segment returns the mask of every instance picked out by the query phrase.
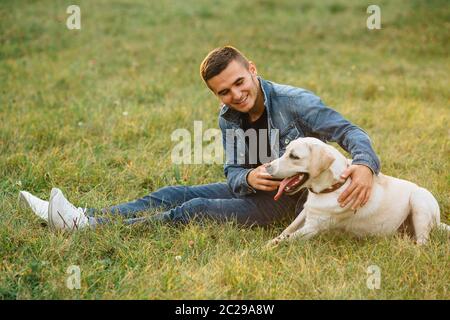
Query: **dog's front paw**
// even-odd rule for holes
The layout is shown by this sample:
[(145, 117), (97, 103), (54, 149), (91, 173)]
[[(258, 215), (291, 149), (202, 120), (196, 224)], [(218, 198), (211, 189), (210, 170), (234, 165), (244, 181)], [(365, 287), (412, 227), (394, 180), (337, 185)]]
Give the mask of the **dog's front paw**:
[(278, 239), (276, 238), (274, 239), (273, 239), (269, 241), (266, 243), (265, 247), (269, 249), (276, 247), (279, 243)]
[(266, 245), (267, 248), (273, 248), (277, 246), (283, 241), (285, 237), (281, 235), (267, 242)]

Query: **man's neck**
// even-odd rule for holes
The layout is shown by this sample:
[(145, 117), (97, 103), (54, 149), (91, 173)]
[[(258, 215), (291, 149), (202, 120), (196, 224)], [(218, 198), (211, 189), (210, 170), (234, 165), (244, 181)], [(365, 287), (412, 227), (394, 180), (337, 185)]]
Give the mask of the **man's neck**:
[(259, 80), (257, 80), (258, 82), (258, 92), (254, 108), (251, 109), (248, 113), (249, 118), (250, 122), (254, 122), (259, 119), (264, 112), (265, 109), (264, 102), (263, 94)]

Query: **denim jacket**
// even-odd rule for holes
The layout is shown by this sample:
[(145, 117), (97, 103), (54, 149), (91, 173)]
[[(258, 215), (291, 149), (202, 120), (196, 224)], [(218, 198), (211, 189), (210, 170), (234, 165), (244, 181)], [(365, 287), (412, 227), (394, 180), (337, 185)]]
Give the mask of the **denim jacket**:
[[(273, 137), (271, 130), (278, 129), (279, 157), (283, 154), (289, 142), (300, 137), (315, 137), (325, 142), (330, 141), (336, 142), (345, 150), (351, 154), (354, 164), (362, 164), (367, 166), (377, 175), (380, 170), (380, 162), (372, 147), (368, 134), (360, 128), (347, 120), (340, 114), (327, 106), (313, 93), (304, 89), (283, 85), (268, 81), (258, 77), (264, 97), (264, 105), (267, 110), (269, 137)], [(253, 169), (245, 164), (241, 164), (234, 160), (230, 161), (226, 160), (224, 166), (224, 171), (228, 183), (233, 192), (241, 196), (257, 192), (247, 182), (247, 175)], [(235, 130), (242, 129), (243, 113), (237, 111), (226, 105), (223, 105), (219, 115), (219, 123), (222, 133), (225, 154), (236, 151), (236, 145), (229, 145), (225, 142), (226, 132), (229, 129)], [(275, 141), (270, 141), (271, 146)]]

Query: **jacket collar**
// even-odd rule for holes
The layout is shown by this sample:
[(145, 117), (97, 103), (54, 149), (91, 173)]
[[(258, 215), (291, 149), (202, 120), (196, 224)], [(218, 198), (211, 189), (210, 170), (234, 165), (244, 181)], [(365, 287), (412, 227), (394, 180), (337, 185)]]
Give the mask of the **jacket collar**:
[[(223, 104), (219, 116), (223, 118), (228, 121), (236, 123), (236, 124), (240, 125), (242, 117), (243, 117), (244, 113), (237, 111), (233, 109), (229, 106), (225, 104)], [(268, 118), (270, 119), (270, 99), (267, 98), (270, 97), (270, 91), (271, 89), (267, 81), (262, 78), (258, 76), (259, 77), (257, 77), (260, 83), (261, 89), (263, 93), (264, 97), (264, 105), (267, 111)]]

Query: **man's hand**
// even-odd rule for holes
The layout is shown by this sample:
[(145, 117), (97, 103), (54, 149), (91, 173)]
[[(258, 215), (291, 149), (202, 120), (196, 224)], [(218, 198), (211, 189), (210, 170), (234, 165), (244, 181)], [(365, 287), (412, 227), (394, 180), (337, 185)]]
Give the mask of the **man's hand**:
[(354, 210), (365, 205), (369, 198), (371, 193), (373, 178), (373, 174), (370, 168), (366, 167), (368, 166), (354, 164), (356, 165), (352, 165), (345, 170), (341, 176), (341, 178), (345, 179), (350, 176), (351, 178), (351, 183), (338, 199), (338, 201), (342, 207), (344, 207), (351, 203), (351, 209)]
[(264, 164), (254, 169), (248, 174), (247, 179), (248, 184), (255, 189), (265, 191), (272, 191), (277, 189), (281, 181), (274, 180), (272, 176), (267, 172), (265, 168), (267, 164)]

